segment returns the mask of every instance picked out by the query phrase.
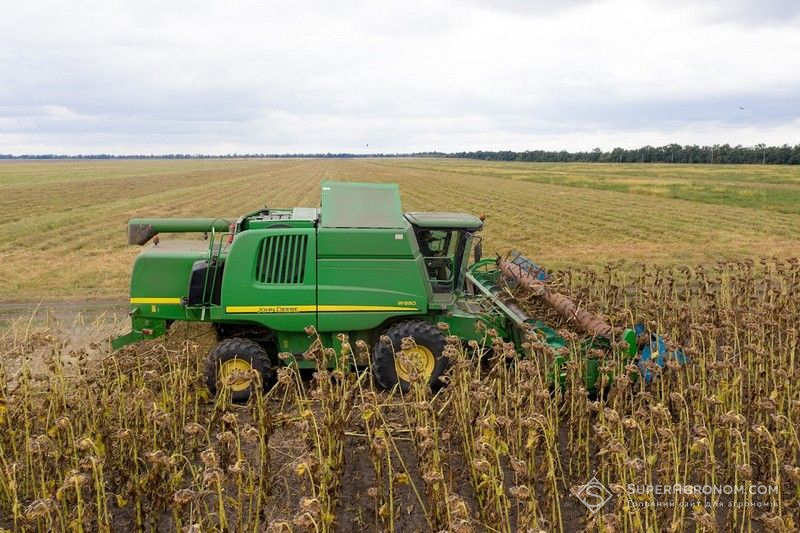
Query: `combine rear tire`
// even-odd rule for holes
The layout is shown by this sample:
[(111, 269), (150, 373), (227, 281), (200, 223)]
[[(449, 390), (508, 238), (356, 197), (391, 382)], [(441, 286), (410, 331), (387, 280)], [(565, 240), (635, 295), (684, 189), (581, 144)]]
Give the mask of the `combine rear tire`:
[[(410, 374), (413, 369), (403, 360), (408, 357), (427, 380), (431, 390), (438, 390), (443, 384), (439, 379), (447, 369), (448, 361), (443, 355), (446, 342), (444, 333), (428, 322), (415, 320), (397, 323), (386, 330), (382, 336), (388, 337), (390, 342), (383, 342), (379, 339), (374, 345), (372, 360), (373, 375), (377, 384), (387, 390), (398, 384), (404, 393), (410, 390)], [(403, 352), (404, 357), (400, 358), (402, 338), (412, 337), (417, 345), (414, 349)]]
[[(210, 353), (206, 362), (205, 371), (206, 383), (213, 395), (222, 388), (222, 383), (238, 370), (242, 375), (255, 369), (261, 376), (265, 385), (271, 377), (269, 360), (266, 352), (262, 346), (252, 340), (243, 338), (228, 338), (218, 343)], [(255, 380), (242, 379), (230, 384), (231, 399), (236, 402), (245, 402), (250, 396), (256, 385)]]

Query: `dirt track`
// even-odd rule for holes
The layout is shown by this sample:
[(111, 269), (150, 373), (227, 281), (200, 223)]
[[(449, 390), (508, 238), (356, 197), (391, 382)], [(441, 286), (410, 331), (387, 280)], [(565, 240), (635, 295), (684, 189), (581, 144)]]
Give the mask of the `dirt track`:
[(126, 299), (122, 298), (101, 298), (99, 299), (78, 300), (34, 301), (18, 301), (0, 302), (0, 330), (7, 328), (16, 321), (23, 320), (38, 324), (51, 320), (66, 324), (84, 324), (93, 322), (99, 317), (104, 315), (110, 318), (123, 319), (127, 313)]

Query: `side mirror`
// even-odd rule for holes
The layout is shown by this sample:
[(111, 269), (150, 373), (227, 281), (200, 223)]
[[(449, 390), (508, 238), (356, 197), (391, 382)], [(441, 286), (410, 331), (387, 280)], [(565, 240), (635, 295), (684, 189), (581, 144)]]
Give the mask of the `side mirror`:
[(474, 245), (473, 250), (473, 255), (474, 261), (475, 263), (479, 262), (482, 258), (482, 243), (483, 242), (479, 241)]

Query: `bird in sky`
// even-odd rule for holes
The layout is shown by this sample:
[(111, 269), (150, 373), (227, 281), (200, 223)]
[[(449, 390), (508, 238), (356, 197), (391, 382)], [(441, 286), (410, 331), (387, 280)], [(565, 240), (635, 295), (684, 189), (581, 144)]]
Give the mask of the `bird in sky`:
[(745, 107), (741, 106), (739, 106), (740, 111), (741, 110), (745, 110)]

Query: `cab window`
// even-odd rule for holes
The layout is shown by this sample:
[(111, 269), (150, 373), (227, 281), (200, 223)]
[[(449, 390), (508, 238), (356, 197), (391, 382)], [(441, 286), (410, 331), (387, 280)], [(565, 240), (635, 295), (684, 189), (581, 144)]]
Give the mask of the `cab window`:
[(447, 292), (452, 290), (455, 272), (459, 230), (445, 230), (417, 228), (416, 234), (420, 250), (424, 258), (427, 271), (434, 292)]

